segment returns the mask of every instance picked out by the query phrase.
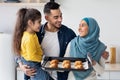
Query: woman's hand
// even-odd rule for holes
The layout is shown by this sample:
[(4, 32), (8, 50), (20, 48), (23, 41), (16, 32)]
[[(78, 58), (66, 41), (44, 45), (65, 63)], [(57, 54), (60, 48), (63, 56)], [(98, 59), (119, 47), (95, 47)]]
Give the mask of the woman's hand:
[(109, 52), (105, 51), (102, 53), (102, 57), (107, 60), (109, 56)]
[(30, 76), (34, 76), (36, 73), (35, 74), (36, 70), (32, 68), (29, 67), (31, 66), (24, 65), (21, 63), (19, 63), (20, 68), (26, 75)]
[(92, 60), (92, 66), (96, 65), (96, 61), (94, 60)]

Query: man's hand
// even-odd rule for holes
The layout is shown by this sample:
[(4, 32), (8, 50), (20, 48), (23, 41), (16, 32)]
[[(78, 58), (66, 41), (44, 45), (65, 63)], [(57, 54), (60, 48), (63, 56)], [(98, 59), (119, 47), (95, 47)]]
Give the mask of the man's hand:
[(20, 68), (26, 75), (30, 76), (34, 76), (36, 73), (35, 74), (36, 70), (33, 68), (29, 68), (31, 67), (26, 65), (20, 64), (19, 63)]
[(109, 56), (109, 52), (105, 51), (102, 53), (102, 57), (107, 60)]

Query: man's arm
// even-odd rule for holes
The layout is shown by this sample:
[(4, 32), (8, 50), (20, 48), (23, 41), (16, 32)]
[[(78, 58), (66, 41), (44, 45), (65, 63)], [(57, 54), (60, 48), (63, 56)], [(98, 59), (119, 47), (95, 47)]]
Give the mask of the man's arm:
[(20, 68), (26, 75), (31, 76), (35, 75), (35, 72), (36, 70), (32, 68), (29, 67), (31, 66), (25, 65), (24, 66), (21, 60), (21, 57), (20, 56), (16, 56), (15, 59), (15, 60), (18, 64)]

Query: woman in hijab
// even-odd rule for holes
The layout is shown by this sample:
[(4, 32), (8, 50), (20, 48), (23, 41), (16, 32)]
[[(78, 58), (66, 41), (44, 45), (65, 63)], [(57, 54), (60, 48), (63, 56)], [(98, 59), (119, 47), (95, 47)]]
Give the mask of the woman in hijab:
[(92, 59), (92, 64), (91, 68), (90, 66), (88, 70), (84, 71), (72, 71), (72, 72), (74, 76), (75, 80), (95, 80), (97, 79), (96, 75), (97, 74), (95, 73), (100, 74), (104, 72), (105, 58), (103, 57), (103, 53), (105, 54), (107, 53), (108, 55), (108, 52), (105, 51), (106, 47), (99, 39), (99, 37), (100, 29), (98, 24), (95, 19), (90, 17), (85, 17), (87, 18), (83, 18), (80, 23), (79, 26), (79, 30), (78, 28), (79, 34), (79, 35), (72, 40), (69, 44), (67, 48), (66, 55), (65, 53), (65, 57), (69, 57), (67, 56), (71, 57), (82, 58), (87, 58), (87, 55), (90, 55)]

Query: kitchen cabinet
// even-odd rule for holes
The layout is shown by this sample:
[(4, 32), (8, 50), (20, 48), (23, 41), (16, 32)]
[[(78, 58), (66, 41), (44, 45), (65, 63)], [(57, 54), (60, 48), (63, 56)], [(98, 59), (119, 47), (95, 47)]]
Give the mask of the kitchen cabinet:
[(120, 72), (118, 71), (111, 71), (110, 74), (110, 80), (120, 80)]
[(99, 75), (97, 75), (97, 79), (100, 80), (120, 80), (120, 74), (119, 76), (120, 72), (120, 63), (116, 63), (118, 64), (106, 64), (105, 67), (105, 72), (103, 74)]
[[(97, 80), (120, 80), (120, 74), (119, 76), (120, 72), (120, 63), (116, 63), (118, 64), (106, 64), (105, 67), (105, 72), (103, 74), (99, 75), (97, 75)], [(17, 80), (24, 80), (24, 74), (18, 67), (17, 72)], [(73, 73), (70, 78), (67, 80), (74, 80)]]
[(120, 80), (120, 74), (119, 76), (120, 72), (118, 71), (112, 71), (108, 72), (109, 71), (105, 72), (101, 75), (97, 75), (97, 80)]
[[(18, 0), (18, 1), (15, 1), (15, 0), (12, 1), (12, 0), (0, 0), (1, 3), (3, 3), (6, 2), (6, 3), (43, 3), (43, 2), (47, 2), (47, 0)], [(7, 2), (7, 1), (9, 1)], [(11, 2), (10, 1), (11, 1)], [(15, 1), (15, 2), (14, 2)]]
[(47, 2), (46, 1), (36, 0), (20, 0), (18, 1), (22, 1), (17, 3), (18, 2), (8, 2), (0, 1), (0, 5), (1, 7), (4, 6), (8, 6), (12, 7), (13, 6), (17, 6), (22, 7), (20, 6), (25, 7), (32, 7), (45, 6), (43, 5)]
[(0, 3), (1, 8), (3, 6), (7, 7), (5, 6), (10, 6), (10, 7), (14, 6), (18, 6), (21, 7), (19, 6), (24, 7), (37, 7), (44, 6), (46, 4), (44, 3)]
[(109, 71), (104, 72), (103, 74), (99, 75), (97, 75), (97, 79), (100, 80), (104, 79), (105, 80), (109, 80), (109, 73), (110, 75)]

